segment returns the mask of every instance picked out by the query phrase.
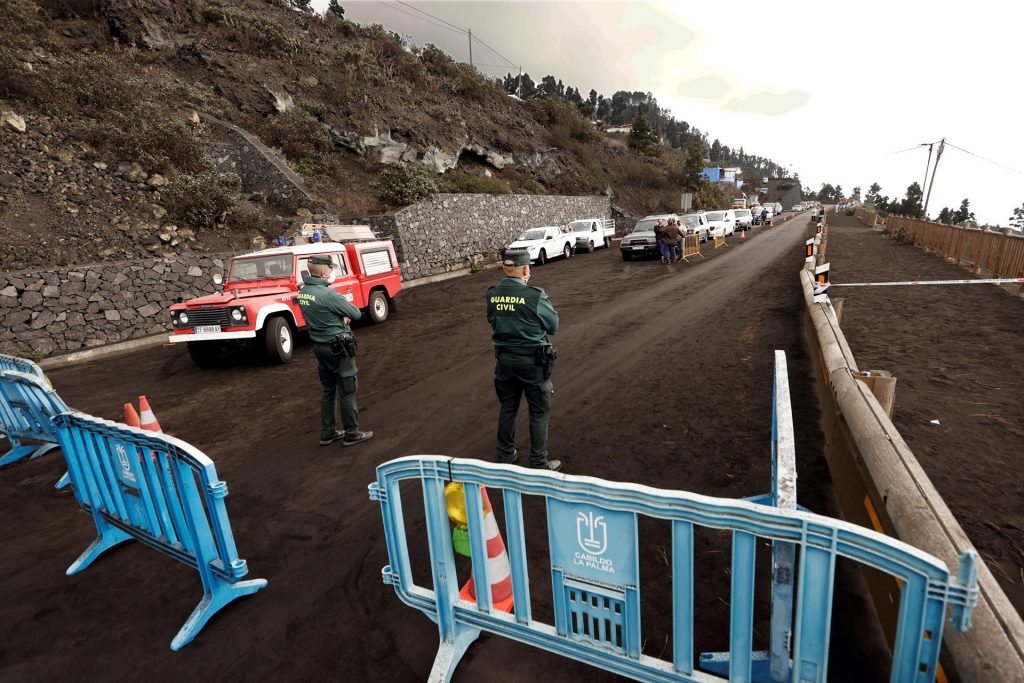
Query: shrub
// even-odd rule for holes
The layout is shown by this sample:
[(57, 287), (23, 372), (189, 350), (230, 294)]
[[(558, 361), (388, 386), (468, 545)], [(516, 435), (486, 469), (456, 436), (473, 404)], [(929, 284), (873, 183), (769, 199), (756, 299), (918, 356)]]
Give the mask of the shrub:
[(305, 159), (318, 159), (332, 149), (332, 142), (328, 132), (312, 114), (300, 107), (296, 107), (269, 119), (266, 124), (265, 143), (272, 147), (280, 148), (288, 159), (298, 161)]
[(295, 52), (298, 45), (296, 40), (290, 37), (283, 27), (272, 20), (261, 15), (219, 0), (215, 0), (208, 5), (203, 13), (203, 19), (209, 23), (225, 27), (232, 38), (254, 52), (277, 49), (287, 52)]
[(899, 226), (890, 234), (893, 240), (900, 243), (906, 243), (913, 242), (914, 235), (903, 226)]
[(168, 207), (169, 214), (181, 222), (198, 227), (213, 226), (215, 221), (227, 214), (240, 200), (241, 180), (237, 174), (209, 171), (198, 174), (182, 174), (161, 194)]
[(381, 171), (373, 185), (374, 189), (379, 200), (392, 205), (405, 205), (415, 203), (429, 194), (437, 191), (437, 184), (436, 173), (431, 169), (422, 165), (410, 163), (400, 163), (386, 167)]
[(459, 179), (452, 184), (452, 191), (459, 193), (488, 194), (511, 194), (511, 189), (508, 183), (500, 178), (472, 175), (468, 175)]

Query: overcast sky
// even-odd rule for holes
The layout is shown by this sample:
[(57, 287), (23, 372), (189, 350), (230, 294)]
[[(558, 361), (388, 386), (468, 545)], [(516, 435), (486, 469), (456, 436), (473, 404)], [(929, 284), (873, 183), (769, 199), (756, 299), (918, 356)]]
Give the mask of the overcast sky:
[[(934, 217), (944, 205), (957, 207), (966, 196), (981, 222), (1006, 225), (1012, 209), (1024, 200), (1024, 148), (1021, 117), (1020, 69), (1024, 61), (1020, 36), (1024, 13), (1015, 3), (980, 0), (958, 5), (898, 1), (824, 2), (689, 2), (662, 0), (643, 2), (406, 2), (461, 28), (466, 28), (537, 81), (548, 72), (587, 93), (592, 87), (609, 98), (616, 90), (650, 91), (672, 114), (731, 146), (771, 158), (799, 173), (803, 183), (816, 189), (824, 182), (841, 184), (845, 191), (879, 182), (883, 194), (903, 196), (909, 183), (923, 181), (928, 148), (897, 154), (893, 152), (942, 138), (995, 164), (947, 146), (939, 167), (928, 211)], [(342, 2), (349, 19), (362, 23), (379, 23), (422, 44), (432, 42), (462, 61), (469, 61), (466, 36), (396, 2)], [(514, 70), (500, 57), (475, 43), (474, 62), (486, 74), (498, 76)]]

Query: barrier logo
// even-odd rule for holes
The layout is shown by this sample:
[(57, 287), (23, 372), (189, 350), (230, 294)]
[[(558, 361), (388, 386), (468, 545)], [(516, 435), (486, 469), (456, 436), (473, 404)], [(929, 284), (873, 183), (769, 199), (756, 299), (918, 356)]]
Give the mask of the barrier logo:
[(596, 556), (604, 554), (607, 549), (607, 526), (602, 515), (595, 516), (594, 511), (586, 513), (580, 511), (576, 520), (577, 532), (577, 539), (580, 546), (586, 552)]
[(135, 476), (131, 469), (130, 461), (127, 453), (123, 445), (119, 443), (115, 445), (115, 451), (119, 460), (120, 465), (122, 469), (121, 476), (122, 479), (129, 482), (133, 483), (137, 482)]
[(589, 504), (572, 502), (549, 498), (547, 503), (550, 556), (552, 564), (578, 580), (589, 580), (608, 585), (635, 585), (638, 580), (636, 514), (630, 511), (612, 510)]

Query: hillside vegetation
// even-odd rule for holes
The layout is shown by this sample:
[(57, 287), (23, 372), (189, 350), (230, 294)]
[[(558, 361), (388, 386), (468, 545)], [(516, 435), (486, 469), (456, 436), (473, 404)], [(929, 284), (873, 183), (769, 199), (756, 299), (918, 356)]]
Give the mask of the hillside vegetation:
[[(237, 176), (215, 172), (208, 154), (211, 132), (196, 114), (209, 114), (251, 131), (289, 163), (337, 216), (352, 217), (387, 211), (427, 190), (456, 192), (613, 193), (615, 204), (634, 214), (675, 209), (683, 189), (697, 190), (706, 206), (728, 201), (724, 193), (699, 182), (700, 158), (713, 150), (704, 133), (664, 118), (654, 101), (612, 99), (619, 117), (651, 112), (665, 143), (652, 150), (630, 147), (626, 135), (608, 136), (593, 125), (577, 91), (535, 91), (522, 99), (510, 96), (507, 83), (489, 80), (435, 47), (412, 47), (380, 26), (361, 27), (332, 12), (320, 16), (277, 0), (7, 0), (0, 5), (0, 113), (10, 111), (25, 122), (25, 131), (0, 123), (0, 240), (17, 248), (3, 269), (120, 258), (185, 249), (211, 249), (245, 244), (255, 231), (276, 232), (279, 209), (241, 185)], [(441, 173), (421, 164), (424, 158), (441, 154), (455, 166)], [(399, 150), (404, 161), (397, 169), (381, 163), (381, 155)]]

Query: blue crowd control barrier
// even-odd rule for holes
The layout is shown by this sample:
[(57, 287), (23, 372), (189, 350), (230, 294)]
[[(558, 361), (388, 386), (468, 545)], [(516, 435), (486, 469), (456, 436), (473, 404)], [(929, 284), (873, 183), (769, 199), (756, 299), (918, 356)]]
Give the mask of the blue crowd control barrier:
[[(11, 446), (10, 450), (0, 458), (0, 466), (7, 465), (27, 457), (33, 458), (38, 457), (57, 447), (57, 435), (51, 421), (54, 415), (70, 410), (52, 388), (44, 376), (15, 370), (0, 369), (0, 424)], [(37, 444), (23, 444), (24, 439), (42, 442)]]
[(40, 366), (31, 360), (5, 354), (0, 354), (0, 370), (11, 370), (37, 376), (42, 379), (46, 380), (45, 375)]
[[(380, 502), (390, 563), (381, 572), (403, 602), (424, 612), (439, 627), (440, 643), (429, 681), (448, 681), (468, 646), (485, 630), (640, 681), (822, 682), (826, 680), (836, 561), (841, 557), (873, 568), (903, 581), (890, 681), (894, 683), (925, 683), (935, 679), (947, 607), (952, 606), (952, 624), (958, 631), (969, 629), (971, 609), (979, 598), (973, 549), (962, 556), (958, 575), (953, 578), (942, 560), (872, 530), (798, 509), (792, 424), (784, 355), (776, 355), (772, 439), (773, 489), (764, 502), (714, 498), (691, 493), (441, 456), (409, 456), (378, 466), (377, 481), (369, 485), (370, 498)], [(444, 491), (447, 480), (463, 483), (470, 542), (474, 584), (489, 585), (482, 501), (480, 487), (487, 486), (490, 497), (502, 493), (514, 600), (513, 613), (492, 609), (490, 591), (477, 591), (475, 602), (460, 599)], [(699, 660), (709, 671), (697, 670), (694, 659), (694, 540), (696, 527), (732, 532), (729, 653), (701, 656)], [(671, 526), (672, 547), (670, 577), (672, 592), (672, 660), (668, 661), (642, 653), (640, 601), (638, 515), (667, 521)], [(554, 625), (533, 619), (523, 519), (522, 495), (545, 497)], [(423, 492), (432, 586), (416, 586), (412, 577), (400, 482), (419, 479)], [(755, 557), (758, 538), (772, 543), (772, 601), (770, 652), (753, 652)]]
[(199, 450), (178, 439), (77, 413), (63, 413), (54, 419), (76, 498), (81, 506), (92, 514), (99, 536), (66, 571), (69, 576), (84, 570), (104, 551), (132, 538), (198, 570), (205, 595), (172, 641), (171, 650), (178, 650), (192, 641), (212, 615), (238, 597), (257, 592), (268, 584), (264, 579), (240, 581), (248, 572), (246, 560), (239, 559), (226, 508), (227, 484), (218, 479), (213, 462)]

